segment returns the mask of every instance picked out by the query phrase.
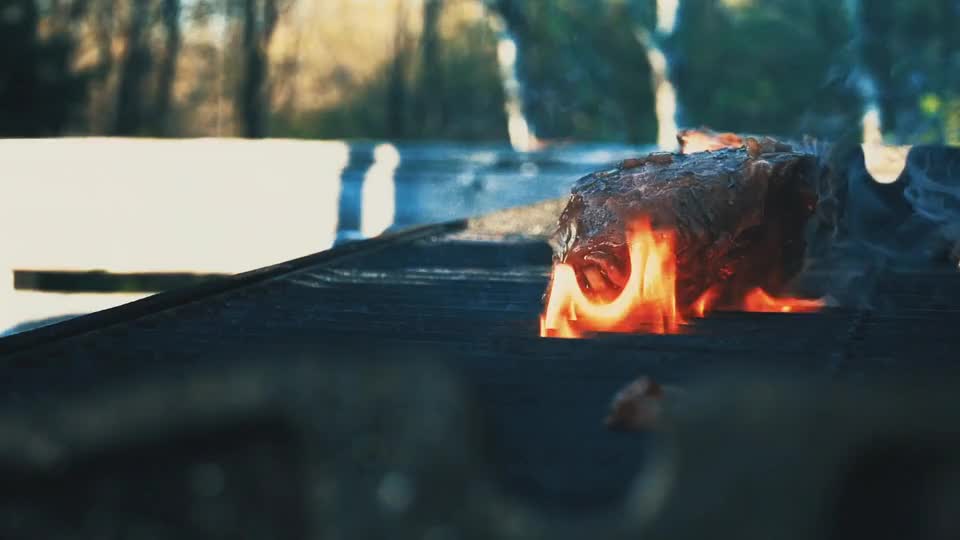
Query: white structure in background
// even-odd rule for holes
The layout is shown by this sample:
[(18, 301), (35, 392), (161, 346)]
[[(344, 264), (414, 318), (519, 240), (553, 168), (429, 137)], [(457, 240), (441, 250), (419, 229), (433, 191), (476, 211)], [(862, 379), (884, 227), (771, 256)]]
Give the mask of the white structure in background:
[(862, 142), (866, 144), (883, 144), (881, 113), (874, 97), (866, 100), (863, 114), (861, 118), (862, 130)]
[(516, 40), (509, 31), (506, 23), (498, 13), (489, 10), (488, 16), (494, 31), (498, 35), (497, 52), (497, 57), (500, 76), (505, 98), (504, 107), (508, 123), (508, 133), (511, 145), (515, 151), (526, 152), (532, 151), (540, 147), (540, 142), (528, 120), (522, 97), (522, 84), (519, 78), (517, 65), (518, 51)]
[(862, 6), (861, 0), (846, 0), (845, 4), (854, 34), (853, 44), (857, 61), (854, 72), (858, 92), (863, 102), (863, 109), (861, 117), (862, 135), (862, 142), (866, 144), (882, 144), (882, 118), (878, 102), (878, 89), (875, 81), (865, 64), (864, 60), (865, 52), (863, 43), (866, 30), (863, 25)]
[(20, 322), (95, 311), (137, 299), (146, 294), (59, 294), (13, 289), (13, 270), (64, 271), (237, 273), (264, 267), (330, 248), (335, 243), (342, 175), (349, 158), (349, 145), (338, 141), (203, 139), (174, 140), (67, 138), (51, 139), (0, 140), (0, 155), (4, 155), (4, 173), (0, 183), (6, 194), (0, 198), (0, 229), (10, 232), (0, 240), (0, 332)]
[(674, 150), (678, 147), (677, 136), (678, 132), (677, 113), (677, 96), (675, 88), (670, 79), (669, 59), (659, 46), (659, 42), (673, 34), (675, 29), (679, 7), (679, 0), (657, 0), (656, 7), (657, 24), (655, 33), (652, 37), (645, 29), (637, 29), (635, 34), (637, 39), (644, 48), (651, 69), (653, 90), (655, 102), (655, 114), (657, 122), (657, 145), (662, 150)]
[(883, 144), (882, 125), (882, 116), (878, 100), (878, 90), (876, 82), (864, 60), (865, 55), (864, 42), (866, 31), (863, 24), (862, 0), (845, 0), (845, 7), (849, 16), (854, 37), (852, 45), (856, 61), (853, 70), (852, 77), (858, 93), (863, 103), (861, 113), (861, 146), (864, 153), (865, 165), (872, 178), (880, 183), (892, 183), (896, 181), (905, 167), (910, 146), (889, 146)]
[(521, 152), (528, 152), (534, 150), (539, 146), (539, 142), (528, 121), (523, 102), (521, 85), (517, 71), (517, 48), (516, 41), (509, 32), (504, 31), (499, 38), (497, 48), (497, 55), (501, 78), (505, 96), (505, 111), (508, 122), (508, 132), (511, 144), (514, 149)]
[(396, 197), (395, 174), (401, 162), (400, 153), (394, 145), (385, 143), (377, 146), (374, 151), (374, 162), (365, 174), (362, 186), (361, 197), (361, 232), (363, 236), (368, 238), (380, 235), (394, 223), (396, 208)]
[(667, 58), (659, 48), (653, 45), (647, 45), (647, 55), (648, 61), (651, 67), (655, 105), (655, 112), (657, 123), (657, 145), (662, 150), (675, 150), (678, 145), (677, 137), (678, 133), (677, 116), (677, 98), (675, 89), (669, 77), (669, 68)]
[(906, 159), (912, 146), (899, 146), (885, 145), (879, 142), (865, 142), (860, 145), (864, 153), (865, 167), (875, 181), (885, 184), (896, 182), (906, 167)]
[(658, 33), (665, 35), (671, 35), (675, 29), (680, 0), (657, 0), (656, 7), (657, 26), (656, 27)]

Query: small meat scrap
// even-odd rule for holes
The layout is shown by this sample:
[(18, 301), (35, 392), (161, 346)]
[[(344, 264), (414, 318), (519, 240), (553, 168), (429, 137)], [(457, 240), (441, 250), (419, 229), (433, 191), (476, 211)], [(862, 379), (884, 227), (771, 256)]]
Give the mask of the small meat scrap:
[(661, 416), (663, 399), (665, 394), (663, 388), (649, 377), (640, 377), (625, 387), (616, 394), (611, 404), (611, 410), (605, 421), (606, 427), (613, 431), (623, 431), (638, 432), (656, 429), (659, 425)]

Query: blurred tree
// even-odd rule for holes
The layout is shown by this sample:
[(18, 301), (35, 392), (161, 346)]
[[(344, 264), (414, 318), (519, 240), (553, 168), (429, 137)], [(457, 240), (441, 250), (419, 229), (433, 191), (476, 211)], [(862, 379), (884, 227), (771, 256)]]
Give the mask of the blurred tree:
[(525, 4), (514, 0), (487, 0), (487, 4), (493, 11), (493, 24), (498, 35), (497, 58), (501, 84), (505, 102), (502, 106), (505, 111), (510, 142), (516, 148), (530, 147), (542, 138), (539, 133), (537, 120), (530, 113), (530, 94), (526, 83), (527, 69), (525, 69), (528, 43), (531, 37), (531, 33)]
[(114, 38), (115, 26), (114, 27), (115, 11), (115, 0), (99, 0), (96, 4), (93, 15), (92, 26), (94, 29), (99, 64), (97, 68), (97, 74), (98, 78), (107, 78), (113, 67), (113, 61), (112, 42)]
[[(276, 37), (278, 43), (297, 44), (302, 38), (290, 34), (299, 28), (337, 27), (338, 32), (324, 32), (322, 63), (311, 59), (307, 52), (315, 43), (304, 43), (295, 60), (300, 67), (296, 76), (309, 83), (301, 86), (303, 91), (295, 93), (289, 90), (297, 81), (284, 81), (284, 93), (278, 97), (271, 121), (271, 133), (276, 136), (394, 138), (400, 124), (405, 138), (476, 140), (503, 139), (506, 135), (506, 122), (503, 115), (503, 94), (500, 86), (496, 58), (496, 38), (487, 19), (480, 16), (478, 0), (437, 0), (422, 4), (406, 1), (386, 5), (407, 10), (402, 16), (391, 9), (371, 12), (348, 0), (332, 1), (315, 11), (303, 10), (284, 20)], [(277, 55), (272, 64), (274, 73), (292, 61), (288, 53)], [(320, 91), (336, 97), (311, 109), (309, 103)], [(339, 17), (337, 25), (327, 23), (334, 14)], [(375, 35), (364, 35), (373, 28), (380, 29)], [(301, 103), (291, 104), (293, 94)]]
[[(552, 2), (500, 2), (496, 4), (518, 41), (522, 54), (519, 64), (520, 75), (526, 85), (526, 105), (540, 136), (550, 139), (570, 138), (600, 140), (652, 141), (656, 133), (649, 65), (634, 36), (634, 6), (622, 1), (594, 0), (557, 0)], [(642, 11), (649, 12), (653, 7), (645, 7)]]
[[(444, 48), (440, 58), (444, 80), (442, 91), (437, 97), (445, 114), (442, 130), (426, 136), (433, 138), (448, 138), (458, 140), (505, 140), (507, 136), (507, 124), (503, 106), (504, 98), (496, 56), (497, 37), (486, 20), (461, 20), (449, 25), (444, 38)], [(450, 7), (455, 4), (447, 0), (448, 15), (457, 14)], [(470, 5), (474, 0), (464, 0), (460, 5)]]
[[(866, 62), (877, 77), (885, 128), (894, 137), (904, 141), (921, 140), (932, 142), (956, 139), (959, 135), (949, 127), (956, 124), (949, 104), (960, 96), (960, 37), (954, 28), (960, 14), (960, 4), (954, 0), (924, 0), (912, 2), (904, 0), (890, 3), (862, 1), (863, 25), (865, 29)], [(934, 101), (944, 106), (929, 107)]]
[(445, 118), (444, 100), (440, 99), (444, 94), (444, 74), (440, 56), (441, 39), (439, 27), (443, 4), (442, 0), (425, 0), (423, 4), (423, 25), (420, 41), (420, 69), (415, 104), (414, 116), (419, 122), (418, 136), (427, 137), (442, 132)]
[[(87, 74), (72, 72), (71, 64), (75, 44), (70, 34), (62, 32), (53, 33), (44, 40), (38, 36), (38, 25), (41, 15), (34, 0), (0, 0), (0, 137), (33, 137), (57, 135), (65, 129), (76, 110), (83, 102), (86, 96)], [(82, 16), (82, 4), (76, 4), (67, 12), (70, 18)]]
[(844, 117), (844, 125), (856, 124), (857, 97), (852, 88), (826, 85), (838, 51), (845, 49), (850, 38), (835, 21), (847, 21), (840, 4), (823, 0), (796, 2), (789, 0), (770, 0), (763, 2), (723, 2), (716, 0), (686, 0), (682, 10), (674, 48), (678, 53), (676, 59), (677, 88), (686, 109), (685, 119), (690, 123), (711, 125), (723, 129), (796, 135), (803, 126), (810, 127), (810, 114)]
[[(397, 0), (381, 3), (331, 0), (0, 0), (0, 131), (4, 134), (114, 133), (124, 135), (212, 135), (401, 138), (485, 140), (506, 138), (502, 87), (497, 65), (497, 34), (489, 13), (499, 14), (518, 46), (518, 71), (527, 118), (542, 138), (652, 143), (655, 136), (651, 71), (636, 31), (653, 29), (656, 0)], [(858, 133), (861, 104), (857, 89), (857, 70), (867, 70), (875, 78), (887, 137), (908, 142), (960, 141), (960, 34), (952, 29), (960, 10), (957, 0), (855, 0), (863, 7), (856, 22), (837, 0), (682, 0), (677, 32), (663, 44), (670, 60), (684, 124), (789, 135), (805, 133), (834, 138)]]
[(395, 0), (396, 20), (393, 39), (393, 55), (388, 73), (388, 81), (386, 101), (387, 125), (387, 137), (396, 139), (405, 138), (407, 134), (406, 129), (407, 83), (408, 67), (410, 60), (410, 40), (406, 29), (407, 23), (403, 0)]
[(78, 44), (76, 56), (84, 60), (84, 68), (90, 73), (87, 101), (82, 109), (76, 130), (86, 134), (111, 134), (115, 126), (115, 114), (117, 103), (116, 91), (119, 77), (120, 52), (115, 45), (121, 41), (119, 31), (122, 21), (117, 0), (85, 0), (88, 4), (86, 20), (77, 25), (85, 30)]
[(144, 97), (147, 92), (146, 80), (151, 68), (152, 56), (147, 40), (148, 33), (150, 0), (130, 0), (131, 13), (125, 36), (125, 47), (121, 64), (114, 125), (112, 135), (128, 136), (141, 134), (147, 117), (144, 110)]
[(170, 121), (171, 99), (172, 88), (176, 74), (176, 68), (181, 45), (180, 16), (181, 9), (180, 0), (162, 0), (162, 17), (165, 35), (165, 44), (162, 61), (160, 65), (157, 84), (156, 97), (153, 109), (154, 121), (158, 134), (163, 135), (169, 135), (173, 133)]
[(278, 11), (276, 0), (243, 0), (242, 28), (243, 74), (237, 96), (237, 110), (243, 136), (249, 138), (261, 138), (267, 136), (268, 127), (267, 123), (269, 103), (268, 69), (266, 52), (277, 23)]

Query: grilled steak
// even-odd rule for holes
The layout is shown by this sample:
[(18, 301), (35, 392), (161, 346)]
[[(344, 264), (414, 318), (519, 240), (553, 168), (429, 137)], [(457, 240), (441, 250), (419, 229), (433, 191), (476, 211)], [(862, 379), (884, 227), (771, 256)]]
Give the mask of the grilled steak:
[(819, 167), (815, 155), (794, 151), (788, 146), (768, 138), (761, 142), (749, 137), (741, 147), (686, 154), (654, 153), (642, 158), (625, 160), (615, 169), (593, 173), (577, 181), (561, 217), (554, 241), (555, 261), (568, 263), (575, 269), (581, 288), (599, 299), (622, 289), (629, 271), (624, 227), (633, 220), (648, 218), (654, 229), (674, 231), (677, 260), (677, 299), (680, 309), (688, 308), (707, 289), (717, 285), (717, 306), (735, 302), (749, 289), (759, 287), (777, 293), (801, 267), (805, 248), (804, 231), (807, 220), (814, 212), (817, 199), (814, 179)]

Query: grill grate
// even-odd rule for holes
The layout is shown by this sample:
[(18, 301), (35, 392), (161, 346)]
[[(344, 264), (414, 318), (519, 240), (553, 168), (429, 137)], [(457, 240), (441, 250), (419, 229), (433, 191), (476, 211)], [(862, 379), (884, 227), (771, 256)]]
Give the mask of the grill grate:
[(902, 307), (896, 313), (879, 314), (833, 309), (815, 314), (720, 313), (695, 323), (686, 336), (604, 336), (590, 340), (545, 340), (537, 337), (537, 321), (549, 268), (549, 249), (544, 242), (471, 242), (440, 236), (435, 239), (391, 242), (374, 251), (324, 265), (310, 266), (235, 289), (8, 356), (3, 380), (17, 387), (10, 395), (21, 397), (53, 392), (58, 388), (95, 384), (143, 369), (145, 364), (171, 372), (259, 350), (276, 355), (276, 346), (298, 347), (317, 356), (338, 347), (387, 346), (412, 354), (453, 361), (466, 375), (491, 420), (494, 457), (501, 480), (514, 491), (563, 504), (607, 504), (622, 497), (645, 449), (642, 440), (627, 440), (604, 431), (600, 423), (610, 396), (626, 381), (640, 374), (679, 384), (709, 372), (746, 364), (755, 371), (784, 370), (841, 377), (948, 366), (956, 356), (960, 311), (938, 307), (946, 297), (960, 298), (957, 275), (931, 273), (887, 276), (877, 288)]
[[(340, 248), (268, 269), (144, 300), (118, 309), (0, 340), (0, 404), (15, 404), (64, 391), (102, 385), (153, 370), (176, 375), (193, 368), (231, 365), (256, 355), (281, 361), (286, 353), (323, 358), (345, 348), (360, 363), (367, 349), (395, 350), (398, 363), (413, 355), (451, 362), (468, 380), (490, 422), (497, 473), (507, 485), (543, 500), (581, 505), (622, 500), (644, 449), (643, 440), (608, 434), (600, 424), (610, 398), (626, 381), (644, 373), (666, 383), (681, 384), (715, 370), (747, 366), (754, 370), (793, 371), (846, 379), (954, 367), (960, 342), (960, 275), (953, 271), (888, 271), (875, 282), (873, 296), (880, 311), (832, 309), (812, 314), (719, 313), (693, 324), (683, 336), (602, 336), (589, 340), (545, 340), (537, 337), (538, 320), (552, 253), (544, 239), (481, 235), (475, 222), (433, 227)], [(556, 219), (557, 204), (544, 204), (544, 223)], [(500, 231), (510, 227), (487, 220), (484, 226)], [(530, 218), (514, 211), (509, 220)]]

